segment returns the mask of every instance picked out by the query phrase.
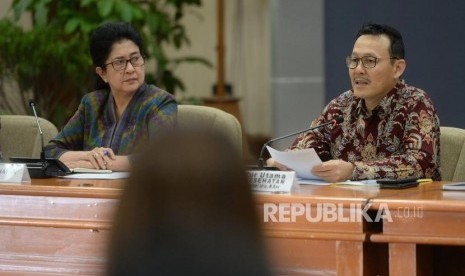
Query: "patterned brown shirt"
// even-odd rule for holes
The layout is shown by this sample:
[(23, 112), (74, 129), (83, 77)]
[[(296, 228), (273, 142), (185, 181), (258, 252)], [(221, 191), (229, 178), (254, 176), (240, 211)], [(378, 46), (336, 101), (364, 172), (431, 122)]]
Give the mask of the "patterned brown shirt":
[(323, 161), (333, 159), (340, 159), (353, 163), (355, 167), (352, 177), (353, 180), (385, 178), (405, 178), (411, 176), (431, 178), (435, 180), (441, 180), (439, 168), (440, 136), (439, 120), (432, 102), (428, 95), (420, 89), (408, 85), (401, 79), (392, 91), (388, 93), (370, 115), (365, 108), (364, 100), (353, 96), (353, 92), (349, 90), (334, 99), (324, 108), (323, 112), (311, 125), (315, 126), (330, 121), (334, 117), (342, 116), (344, 120), (341, 124), (333, 127), (331, 125), (298, 136), (289, 149), (293, 150), (313, 147), (319, 155)]

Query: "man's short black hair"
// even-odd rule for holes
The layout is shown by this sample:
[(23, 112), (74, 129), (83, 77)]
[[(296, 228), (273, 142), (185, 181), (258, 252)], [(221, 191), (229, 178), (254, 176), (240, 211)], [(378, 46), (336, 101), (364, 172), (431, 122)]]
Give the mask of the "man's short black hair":
[(359, 30), (356, 36), (356, 39), (363, 35), (386, 35), (389, 39), (391, 44), (389, 50), (392, 58), (393, 57), (404, 59), (405, 53), (404, 45), (402, 36), (399, 31), (392, 27), (384, 24), (367, 23), (363, 25)]

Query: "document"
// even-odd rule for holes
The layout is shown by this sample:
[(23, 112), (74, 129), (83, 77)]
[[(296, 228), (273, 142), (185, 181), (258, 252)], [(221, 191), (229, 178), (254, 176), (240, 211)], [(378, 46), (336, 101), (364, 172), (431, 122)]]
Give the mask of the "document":
[(296, 172), (297, 177), (304, 179), (310, 179), (314, 180), (316, 179), (321, 180), (321, 178), (313, 175), (311, 172), (311, 168), (322, 163), (321, 159), (319, 157), (313, 148), (305, 149), (301, 150), (287, 151), (279, 151), (267, 146), (267, 149), (273, 159), (279, 163), (284, 165), (288, 168)]
[(129, 176), (129, 172), (112, 172), (108, 173), (75, 173), (64, 176), (63, 177), (63, 178), (74, 179), (121, 179), (128, 178)]
[(443, 185), (442, 189), (445, 190), (461, 191), (465, 191), (465, 182), (454, 182), (456, 183), (451, 183)]
[(76, 168), (72, 169), (69, 170), (74, 173), (101, 173), (103, 174), (108, 173), (112, 173), (112, 170), (95, 169), (87, 168)]
[(297, 181), (298, 184), (305, 185), (318, 185), (322, 186), (331, 185), (332, 183), (323, 180), (315, 179), (304, 179), (298, 178)]

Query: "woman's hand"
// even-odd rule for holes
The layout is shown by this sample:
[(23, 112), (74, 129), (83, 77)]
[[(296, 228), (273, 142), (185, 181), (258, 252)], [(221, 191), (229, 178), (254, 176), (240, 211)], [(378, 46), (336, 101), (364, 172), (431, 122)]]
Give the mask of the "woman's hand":
[(92, 150), (87, 152), (86, 156), (86, 160), (87, 160), (91, 163), (94, 168), (99, 169), (111, 169), (112, 165), (112, 163), (116, 158), (115, 154), (111, 148), (97, 147), (99, 148), (95, 148)]
[[(72, 168), (82, 167), (83, 168), (106, 169), (111, 169), (113, 170), (117, 157), (111, 148), (98, 147), (90, 151), (68, 151), (64, 153), (60, 156), (59, 160), (63, 162), (67, 167)], [(127, 166), (126, 161), (124, 166)], [(122, 167), (117, 165), (116, 167)]]

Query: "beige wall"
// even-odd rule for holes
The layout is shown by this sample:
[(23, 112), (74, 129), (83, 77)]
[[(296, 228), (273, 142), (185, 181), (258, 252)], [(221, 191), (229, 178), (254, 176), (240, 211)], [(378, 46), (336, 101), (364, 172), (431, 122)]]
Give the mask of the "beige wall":
[(0, 18), (1, 18), (5, 17), (8, 11), (8, 9), (12, 1), (13, 0), (2, 0), (4, 1), (0, 1)]
[[(216, 67), (216, 16), (216, 0), (204, 0), (202, 8), (188, 11), (183, 21), (184, 21), (188, 35), (191, 41), (191, 45), (179, 51), (172, 50), (167, 52), (172, 56), (179, 56), (192, 55), (202, 57), (208, 60)], [(215, 82), (216, 76), (216, 69), (197, 64), (184, 64), (175, 71), (181, 76), (186, 86), (186, 93), (179, 93), (178, 96), (194, 96), (205, 97), (211, 95), (211, 86)]]
[[(13, 12), (8, 9), (13, 1), (14, 0), (0, 0), (0, 18), (2, 18), (6, 16), (10, 16), (13, 17)], [(31, 21), (30, 17), (26, 16), (22, 16), (20, 19), (21, 24), (24, 26), (28, 27), (31, 25)]]
[[(271, 131), (270, 100), (270, 36), (268, 0), (225, 0), (225, 74), (226, 81), (232, 84), (235, 97), (240, 97), (240, 106), (243, 126), (249, 134), (264, 135), (269, 135)], [(186, 93), (179, 93), (179, 97), (195, 96), (200, 97), (207, 97), (212, 95), (212, 86), (216, 83), (217, 43), (217, 0), (203, 0), (203, 7), (188, 14), (184, 20), (192, 45), (175, 54), (180, 56), (184, 54), (200, 56), (209, 60), (216, 67), (211, 69), (201, 65), (184, 65), (176, 71), (185, 83), (186, 87)]]
[[(7, 100), (13, 109), (15, 114), (26, 114), (30, 112), (27, 108), (27, 103), (26, 105), (23, 103), (19, 93), (14, 93), (12, 92), (20, 90), (15, 82), (6, 80), (4, 84), (4, 88), (6, 92), (6, 96)], [(0, 18), (4, 18), (5, 16), (13, 17), (13, 13), (9, 9), (10, 6), (13, 0), (0, 0)], [(30, 17), (26, 16), (21, 16), (20, 21), (23, 26), (30, 27), (31, 25), (31, 21)], [(0, 112), (4, 113), (2, 109)]]

